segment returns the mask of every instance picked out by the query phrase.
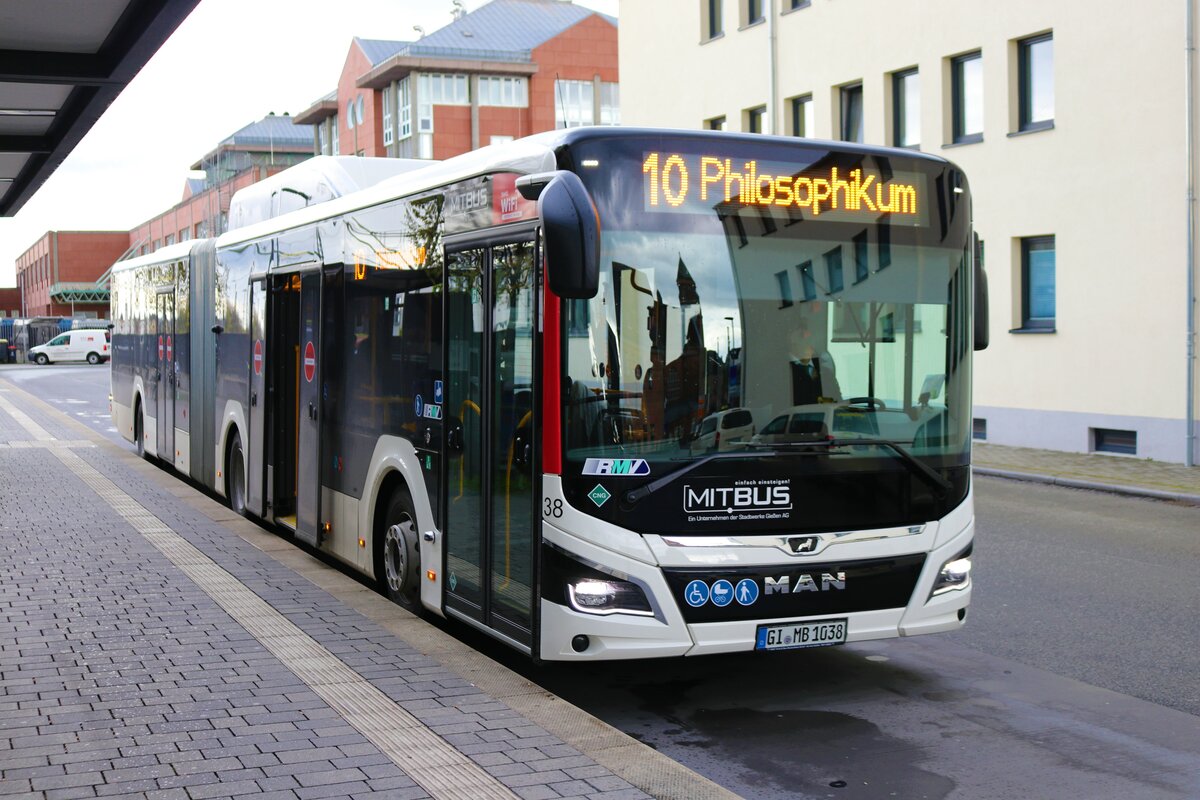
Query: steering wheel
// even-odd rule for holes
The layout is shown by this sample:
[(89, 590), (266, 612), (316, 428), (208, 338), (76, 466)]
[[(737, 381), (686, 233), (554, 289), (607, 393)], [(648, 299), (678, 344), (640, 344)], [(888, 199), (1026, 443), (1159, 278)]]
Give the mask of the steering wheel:
[(866, 396), (848, 398), (847, 405), (854, 406), (866, 406), (875, 410), (886, 410), (886, 406), (884, 402), (878, 398)]

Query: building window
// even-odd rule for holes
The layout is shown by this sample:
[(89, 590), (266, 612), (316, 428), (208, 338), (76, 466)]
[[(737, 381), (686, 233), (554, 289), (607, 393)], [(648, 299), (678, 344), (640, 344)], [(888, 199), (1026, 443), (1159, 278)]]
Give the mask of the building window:
[(808, 7), (811, 5), (811, 0), (789, 0), (788, 10), (795, 10)]
[(805, 261), (798, 265), (798, 267), (801, 277), (801, 285), (804, 301), (810, 301), (815, 300), (817, 295), (815, 278), (813, 274), (812, 261)]
[(1097, 428), (1092, 428), (1091, 432), (1092, 436), (1092, 448), (1094, 452), (1104, 452), (1137, 455), (1137, 431)]
[(855, 283), (860, 283), (869, 277), (869, 257), (868, 238), (867, 231), (864, 230), (852, 238), (854, 248), (855, 268)]
[(973, 418), (972, 423), (972, 438), (978, 440), (987, 440), (987, 420), (984, 418)]
[(705, 120), (704, 126), (706, 130), (723, 131), (726, 127), (726, 116), (720, 116)]
[(603, 126), (615, 126), (620, 124), (620, 109), (619, 84), (614, 82), (602, 82), (600, 88), (600, 117), (599, 124)]
[(330, 117), (331, 145), (332, 155), (339, 155), (340, 151), (339, 147), (340, 143), (339, 138), (339, 122), (338, 115), (335, 114)]
[(565, 80), (555, 80), (555, 105), (556, 127), (560, 129), (585, 126), (594, 124), (594, 85), (592, 81)]
[(755, 24), (764, 21), (764, 0), (742, 0), (743, 5), (744, 17), (742, 23), (743, 27)]
[(842, 87), (840, 92), (841, 104), (840, 137), (843, 141), (860, 143), (864, 141), (863, 99), (861, 83)]
[(1052, 34), (1044, 34), (1018, 42), (1019, 81), (1019, 130), (1023, 131), (1049, 128), (1053, 126), (1054, 110), (1053, 65), (1053, 43)]
[(467, 74), (421, 73), (418, 78), (418, 95), (422, 104), (445, 105), (469, 105), (470, 101)]
[(390, 84), (382, 91), (382, 139), (385, 146), (393, 144), (394, 140), (394, 133), (392, 125), (393, 111), (392, 111), (394, 91), (394, 84)]
[(801, 137), (810, 137), (814, 135), (812, 94), (805, 95), (789, 99), (791, 135)]
[(761, 106), (754, 108), (744, 111), (745, 121), (744, 131), (752, 133), (763, 133), (766, 113), (766, 106)]
[(976, 52), (952, 59), (952, 142), (957, 143), (966, 143), (983, 141), (983, 81), (981, 52)]
[(478, 83), (479, 105), (484, 106), (515, 107), (528, 107), (528, 89), (527, 80), (523, 77), (479, 76)]
[(317, 146), (318, 154), (323, 155), (329, 155), (329, 141), (325, 123), (319, 123), (315, 126), (317, 138)]
[(1054, 235), (1022, 239), (1022, 329), (1056, 329), (1056, 253)]
[(408, 139), (412, 134), (411, 111), (410, 78), (406, 77), (397, 82), (397, 104), (399, 120), (399, 133), (397, 137), (401, 140)]
[(893, 73), (893, 142), (896, 147), (919, 148), (920, 138), (920, 91), (917, 68)]
[(722, 0), (701, 0), (704, 39), (709, 40), (720, 37), (723, 33), (723, 5)]
[(836, 294), (842, 292), (844, 288), (844, 283), (842, 263), (842, 252), (839, 246), (823, 254), (826, 267), (828, 283), (828, 294)]
[(785, 308), (793, 305), (793, 299), (790, 282), (790, 277), (786, 271), (780, 271), (775, 274), (779, 289), (781, 301), (779, 308)]

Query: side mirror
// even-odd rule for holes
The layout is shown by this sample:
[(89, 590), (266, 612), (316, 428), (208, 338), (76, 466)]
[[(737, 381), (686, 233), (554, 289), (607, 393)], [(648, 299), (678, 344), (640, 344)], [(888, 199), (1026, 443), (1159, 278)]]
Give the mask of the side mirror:
[(974, 293), (974, 328), (973, 335), (975, 352), (985, 350), (989, 344), (989, 307), (987, 277), (984, 269), (982, 250), (978, 234), (973, 234)]
[(598, 214), (578, 174), (560, 170), (546, 183), (539, 196), (539, 214), (544, 230), (546, 267), (550, 289), (560, 297), (571, 299), (590, 299), (597, 294), (600, 256), (600, 228)]

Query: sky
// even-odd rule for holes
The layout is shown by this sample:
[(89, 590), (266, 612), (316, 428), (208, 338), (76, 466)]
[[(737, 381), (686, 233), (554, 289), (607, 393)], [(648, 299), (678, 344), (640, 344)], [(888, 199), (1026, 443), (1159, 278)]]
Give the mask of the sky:
[[(221, 0), (203, 0), (116, 100), (51, 177), (13, 218), (0, 218), (0, 287), (15, 286), (15, 259), (50, 230), (128, 230), (180, 202), (189, 166), (211, 151), (221, 139), (270, 113), (298, 113), (335, 88), (352, 38), (415, 40), (415, 24), (431, 33), (451, 22), (452, 0)], [(615, 16), (619, 0), (573, 0), (576, 4)], [(465, 0), (468, 12), (484, 5), (486, 0)]]

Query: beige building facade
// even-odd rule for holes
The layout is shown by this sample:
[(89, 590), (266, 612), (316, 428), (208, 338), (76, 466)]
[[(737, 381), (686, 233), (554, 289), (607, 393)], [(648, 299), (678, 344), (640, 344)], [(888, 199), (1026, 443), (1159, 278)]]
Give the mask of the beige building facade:
[(965, 0), (622, 0), (619, 34), (623, 124), (761, 132), (914, 147), (961, 165), (970, 181), (990, 291), (990, 348), (976, 355), (974, 406), (975, 436), (994, 443), (1082, 452), (1107, 452), (1196, 464), (1197, 403), (1193, 239), (1189, 202), (1188, 93), (1188, 0), (1155, 0), (1136, 6), (1108, 0), (1088, 4), (1017, 0), (1001, 3)]

